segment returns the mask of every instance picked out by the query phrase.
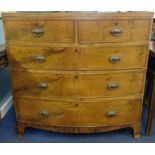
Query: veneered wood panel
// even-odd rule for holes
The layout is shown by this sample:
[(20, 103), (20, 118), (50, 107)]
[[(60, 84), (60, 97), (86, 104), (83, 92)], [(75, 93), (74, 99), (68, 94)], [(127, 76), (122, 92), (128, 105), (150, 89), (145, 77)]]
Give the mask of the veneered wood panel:
[[(81, 43), (92, 42), (113, 42), (128, 41), (129, 39), (129, 26), (128, 21), (103, 21), (99, 20), (97, 21), (79, 21), (79, 40)], [(122, 30), (123, 33), (119, 36), (116, 36), (112, 35), (112, 30), (116, 28)]]
[[(56, 47), (58, 48), (43, 46), (18, 46), (10, 45), (8, 51), (10, 65), (11, 67), (22, 68), (46, 69), (55, 70), (99, 70), (120, 69), (143, 68), (147, 67), (146, 66), (146, 62), (148, 51), (148, 47), (146, 46), (130, 46), (120, 47), (122, 46), (114, 47), (90, 47), (82, 48), (76, 47), (78, 48), (72, 47)], [(41, 56), (43, 58), (42, 62), (38, 62), (34, 59)], [(115, 57), (119, 59), (121, 59), (115, 62), (111, 60), (114, 56)]]
[[(12, 69), (11, 74), (12, 72), (12, 80), (13, 84), (14, 92), (16, 96), (21, 96), (25, 95), (34, 96), (45, 96), (49, 98), (54, 97), (84, 97), (82, 98), (89, 97), (120, 97), (133, 95), (137, 95), (142, 93), (144, 75), (143, 71), (139, 71), (121, 72), (106, 72), (108, 73), (100, 72), (82, 72), (84, 73), (78, 72), (73, 72), (65, 73), (67, 72), (58, 73), (46, 72), (38, 73), (34, 71), (21, 71)], [(39, 83), (43, 83), (48, 86), (46, 89), (38, 87)], [(109, 85), (114, 85), (119, 85), (115, 88), (109, 89)]]
[(150, 29), (152, 22), (152, 21), (148, 19), (143, 19), (145, 20), (133, 20), (131, 23), (131, 40), (135, 41), (139, 40), (140, 41), (145, 40), (149, 40), (150, 38)]
[[(33, 98), (29, 99), (19, 98), (16, 102), (17, 112), (17, 116), (18, 120), (23, 121), (28, 123), (39, 124), (43, 126), (52, 126), (56, 125), (65, 126), (97, 126), (116, 125), (128, 123), (135, 123), (139, 121), (140, 104), (141, 100), (137, 99), (133, 100), (114, 100), (94, 101), (80, 102), (76, 101), (76, 100), (71, 102), (53, 101), (37, 100), (33, 100)], [(111, 117), (108, 114), (111, 112), (116, 112), (115, 116)], [(42, 114), (43, 112), (47, 114), (48, 115), (43, 116)]]
[(9, 41), (29, 42), (34, 43), (38, 43), (45, 42), (43, 43), (52, 42), (56, 42), (60, 43), (67, 42), (74, 42), (75, 38), (74, 22), (70, 20), (36, 20), (38, 19), (33, 20), (29, 19), (30, 20), (18, 19), (12, 19), (10, 20), (5, 20), (6, 38)]
[[(145, 20), (110, 20), (104, 21), (100, 20), (88, 21), (79, 21), (79, 42), (83, 43), (96, 42), (124, 42), (137, 41), (148, 40), (150, 35), (150, 29), (151, 21), (147, 19), (143, 19)], [(119, 35), (113, 35), (112, 32), (114, 29), (120, 30), (123, 32)]]

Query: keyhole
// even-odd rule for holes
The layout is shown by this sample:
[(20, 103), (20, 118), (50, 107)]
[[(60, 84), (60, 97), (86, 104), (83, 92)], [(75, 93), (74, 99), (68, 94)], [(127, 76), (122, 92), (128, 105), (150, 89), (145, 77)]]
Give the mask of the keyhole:
[(75, 52), (78, 52), (78, 49), (75, 49)]
[(78, 75), (76, 75), (75, 74), (74, 79), (78, 79)]
[(118, 22), (115, 22), (115, 26), (118, 26)]

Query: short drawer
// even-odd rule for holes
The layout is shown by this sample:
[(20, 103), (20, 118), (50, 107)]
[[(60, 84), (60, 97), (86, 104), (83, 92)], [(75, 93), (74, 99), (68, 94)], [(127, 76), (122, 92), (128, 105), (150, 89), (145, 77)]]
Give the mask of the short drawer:
[(76, 101), (65, 101), (61, 100), (57, 101), (37, 100), (32, 98), (28, 99), (24, 98), (18, 98), (16, 101), (16, 105), (17, 117), (19, 121), (23, 121), (27, 123), (37, 124), (49, 126), (104, 126), (117, 125), (135, 123), (139, 121), (140, 117), (140, 113), (141, 101), (140, 99), (130, 100), (125, 100), (121, 99), (117, 100), (89, 101), (84, 101), (80, 102)]
[(135, 41), (141, 41), (148, 40), (149, 39), (150, 21), (151, 20), (145, 19), (141, 20), (107, 20), (101, 21), (103, 20), (90, 21), (92, 20), (84, 21), (79, 21), (79, 42), (83, 43), (94, 42), (116, 42)]
[(74, 23), (73, 21), (65, 20), (44, 20), (20, 19), (11, 19), (5, 21), (6, 37), (7, 40), (10, 41), (18, 41), (22, 42), (22, 41), (26, 42), (35, 43), (45, 43), (50, 42), (57, 43), (74, 42)]
[(146, 46), (129, 46), (107, 47), (85, 47), (81, 48), (67, 47), (58, 47), (34, 46), (16, 46), (10, 45), (8, 51), (9, 60), (11, 67), (20, 68), (27, 68), (42, 69), (65, 70), (100, 70), (119, 69), (142, 68), (146, 67), (146, 63), (148, 51), (148, 47)]
[(47, 97), (49, 98), (54, 97), (106, 97), (117, 97), (134, 95), (141, 94), (143, 89), (144, 75), (143, 71), (133, 70), (135, 71), (105, 72), (101, 71), (93, 72), (80, 72), (62, 71), (58, 72), (58, 71), (53, 72), (49, 71), (42, 71), (26, 70), (20, 71), (16, 69), (12, 69), (12, 80), (13, 84), (14, 92), (16, 96), (21, 96), (26, 95), (30, 96)]

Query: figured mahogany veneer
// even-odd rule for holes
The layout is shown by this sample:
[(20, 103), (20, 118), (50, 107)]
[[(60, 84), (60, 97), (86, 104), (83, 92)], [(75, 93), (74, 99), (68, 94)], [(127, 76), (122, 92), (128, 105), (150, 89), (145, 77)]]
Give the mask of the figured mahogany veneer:
[(33, 127), (53, 131), (77, 133), (89, 133), (94, 132), (109, 131), (122, 128), (129, 127), (133, 128), (134, 137), (138, 139), (140, 132), (141, 111), (143, 99), (144, 85), (148, 55), (148, 46), (151, 30), (153, 13), (149, 12), (124, 12), (108, 13), (90, 12), (32, 13), (23, 13), (4, 13), (3, 17), (8, 56), (12, 83), (12, 88), (14, 96), (14, 104), (16, 112), (17, 124), (17, 128), (20, 135), (23, 135), (25, 127)]

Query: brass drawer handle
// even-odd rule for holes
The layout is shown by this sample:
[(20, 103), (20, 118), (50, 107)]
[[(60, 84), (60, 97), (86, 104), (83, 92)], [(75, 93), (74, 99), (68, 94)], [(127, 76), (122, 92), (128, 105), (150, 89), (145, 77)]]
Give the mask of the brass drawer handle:
[(107, 114), (107, 118), (108, 116), (109, 118), (116, 117), (118, 115), (116, 111), (111, 111), (107, 112), (106, 116)]
[(120, 36), (124, 33), (123, 32), (122, 30), (118, 28), (115, 28), (111, 30), (111, 34), (114, 36)]
[(47, 89), (48, 88), (48, 84), (44, 82), (39, 82), (37, 85), (38, 88), (43, 89)]
[(31, 32), (33, 36), (38, 37), (40, 37), (44, 35), (44, 31), (40, 28), (34, 28)]
[(119, 84), (117, 83), (111, 83), (107, 85), (108, 89), (112, 90), (113, 89), (119, 88)]
[(39, 115), (42, 117), (49, 117), (49, 112), (45, 110), (44, 110), (40, 112), (39, 111)]
[(109, 61), (113, 63), (117, 63), (120, 62), (121, 58), (118, 56), (111, 56), (109, 60)]
[(34, 56), (33, 59), (34, 61), (38, 63), (42, 63), (46, 61), (46, 57), (42, 55), (36, 55), (38, 56)]

